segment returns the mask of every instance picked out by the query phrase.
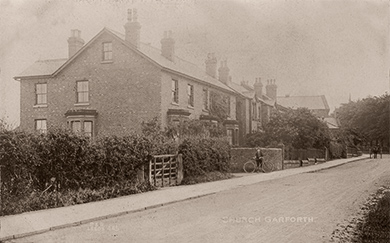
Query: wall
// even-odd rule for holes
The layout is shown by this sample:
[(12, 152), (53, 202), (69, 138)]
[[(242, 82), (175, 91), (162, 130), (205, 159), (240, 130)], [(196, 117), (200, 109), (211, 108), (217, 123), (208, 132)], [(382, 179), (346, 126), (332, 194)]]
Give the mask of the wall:
[[(231, 171), (234, 173), (243, 173), (243, 167), (244, 163), (251, 159), (255, 156), (256, 150), (255, 148), (233, 148), (231, 151)], [(261, 150), (264, 156), (264, 169), (268, 172), (282, 170), (283, 166), (283, 156), (282, 149), (276, 148), (262, 148)]]
[[(30, 131), (34, 130), (34, 119), (46, 117), (48, 126), (66, 126), (66, 118), (64, 114), (67, 110), (84, 109), (95, 109), (98, 113), (96, 127), (97, 133), (113, 134), (120, 135), (131, 130), (138, 130), (142, 121), (149, 120), (160, 114), (161, 86), (161, 72), (159, 68), (151, 63), (146, 59), (124, 45), (118, 40), (108, 33), (103, 33), (87, 48), (63, 70), (54, 78), (39, 80), (21, 80), (21, 128)], [(48, 108), (33, 108), (35, 101), (35, 95), (34, 84), (40, 81), (46, 81), (48, 85)], [(76, 101), (75, 89), (77, 80), (89, 80), (89, 88), (90, 98), (89, 105), (80, 106)], [(113, 61), (109, 63), (102, 63), (102, 44), (106, 41), (112, 41), (113, 51)]]

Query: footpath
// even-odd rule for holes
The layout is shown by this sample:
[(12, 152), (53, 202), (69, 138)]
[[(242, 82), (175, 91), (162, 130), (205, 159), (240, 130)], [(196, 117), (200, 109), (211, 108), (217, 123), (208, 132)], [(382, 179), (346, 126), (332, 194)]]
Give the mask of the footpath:
[(0, 217), (0, 241), (13, 239), (41, 233), (62, 228), (69, 227), (118, 216), (150, 209), (173, 203), (205, 196), (232, 189), (261, 182), (309, 172), (327, 169), (348, 163), (369, 158), (366, 154), (359, 157), (335, 160), (311, 166), (295, 168), (263, 174), (246, 174), (231, 179), (192, 185), (187, 185), (163, 188), (155, 191), (137, 194), (101, 201), (65, 207), (29, 212), (15, 215)]

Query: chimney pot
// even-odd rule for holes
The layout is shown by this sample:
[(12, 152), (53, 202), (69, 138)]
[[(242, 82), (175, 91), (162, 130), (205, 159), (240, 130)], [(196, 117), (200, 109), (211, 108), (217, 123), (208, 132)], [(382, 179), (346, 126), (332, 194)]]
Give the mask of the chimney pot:
[(81, 31), (77, 29), (72, 29), (71, 31), (71, 35), (68, 39), (68, 54), (69, 58), (71, 57), (77, 52), (81, 49), (84, 44), (84, 40), (81, 37)]
[(161, 41), (161, 55), (168, 59), (169, 60), (174, 61), (174, 46), (175, 42), (172, 36), (172, 31), (164, 31), (164, 36), (162, 40)]
[(128, 19), (127, 17), (128, 22), (124, 25), (125, 31), (125, 41), (133, 45), (134, 47), (139, 48), (140, 38), (140, 30), (141, 26), (138, 22), (137, 19), (137, 10), (135, 9), (128, 9)]

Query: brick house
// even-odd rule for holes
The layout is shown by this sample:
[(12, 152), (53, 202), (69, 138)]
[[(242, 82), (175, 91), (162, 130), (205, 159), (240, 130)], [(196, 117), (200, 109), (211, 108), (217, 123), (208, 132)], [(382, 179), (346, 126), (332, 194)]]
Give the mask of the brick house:
[(220, 94), (228, 104), (227, 118), (224, 122), (231, 144), (238, 144), (239, 127), (236, 115), (237, 92), (224, 82), (229, 76), (229, 72), (223, 65), (219, 70), (219, 79), (216, 78), (217, 63), (215, 58), (210, 55), (206, 61), (206, 70), (201, 69), (195, 65), (180, 58), (175, 55), (175, 43), (171, 31), (166, 31), (161, 41), (161, 50), (140, 42), (140, 34), (141, 26), (137, 20), (137, 12), (129, 10), (128, 15), (128, 22), (124, 25), (125, 31), (124, 35), (115, 31), (104, 28), (85, 45), (79, 30), (72, 30), (71, 36), (68, 40), (69, 58), (50, 60), (40, 60), (36, 62), (14, 79), (20, 81), (21, 92), (21, 121), (20, 128), (27, 131), (39, 130), (43, 132), (49, 127), (69, 127), (76, 132), (80, 132), (92, 137), (109, 134), (120, 135), (132, 130), (138, 131), (142, 122), (158, 117), (163, 127), (172, 122), (179, 122), (184, 119), (195, 119), (214, 120), (210, 111), (210, 94)]
[(263, 89), (263, 85), (260, 78), (256, 78), (253, 86), (250, 86), (247, 81), (242, 81), (240, 85), (233, 82), (229, 83), (229, 86), (235, 90), (240, 94), (237, 98), (237, 110), (239, 113), (237, 115), (239, 122), (239, 144), (245, 144), (245, 138), (246, 134), (262, 131), (265, 124), (269, 122), (271, 114), (276, 108), (276, 101), (277, 87), (274, 79), (270, 80), (267, 80), (266, 91), (264, 94)]

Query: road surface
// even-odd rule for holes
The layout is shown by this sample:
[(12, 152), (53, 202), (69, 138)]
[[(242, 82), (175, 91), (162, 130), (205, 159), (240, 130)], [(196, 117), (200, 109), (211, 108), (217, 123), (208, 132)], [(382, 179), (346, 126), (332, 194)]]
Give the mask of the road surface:
[(127, 215), (91, 223), (79, 226), (52, 231), (42, 234), (13, 240), (8, 242), (178, 242), (300, 242), (329, 242), (331, 234), (338, 224), (343, 222), (356, 213), (370, 194), (375, 192), (381, 185), (390, 185), (390, 157), (385, 155), (382, 159), (369, 159), (350, 163), (337, 167), (316, 172), (301, 174), (242, 187), (199, 198)]

